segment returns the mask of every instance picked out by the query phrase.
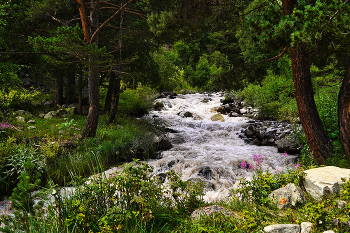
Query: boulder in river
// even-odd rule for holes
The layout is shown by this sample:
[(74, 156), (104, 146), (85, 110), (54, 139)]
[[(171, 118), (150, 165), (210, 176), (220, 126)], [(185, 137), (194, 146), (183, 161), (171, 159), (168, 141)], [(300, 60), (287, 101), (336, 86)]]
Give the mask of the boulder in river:
[(213, 121), (219, 121), (224, 122), (224, 120), (223, 116), (219, 113), (216, 114), (211, 117), (212, 122)]

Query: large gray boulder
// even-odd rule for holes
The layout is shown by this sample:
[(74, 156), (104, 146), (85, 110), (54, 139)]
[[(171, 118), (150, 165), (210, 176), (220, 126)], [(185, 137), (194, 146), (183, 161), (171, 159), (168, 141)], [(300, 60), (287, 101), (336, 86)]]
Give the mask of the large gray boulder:
[(294, 136), (289, 135), (281, 139), (276, 141), (276, 146), (278, 150), (278, 152), (283, 153), (285, 152), (292, 155), (295, 154), (299, 154), (300, 152), (296, 137)]
[(269, 233), (299, 233), (300, 231), (300, 226), (297, 224), (274, 224), (276, 225), (271, 225), (264, 228), (264, 232)]
[(302, 190), (293, 183), (290, 183), (286, 185), (286, 186), (279, 189), (273, 191), (269, 196), (270, 200), (280, 209), (285, 208), (287, 208), (291, 206), (295, 206), (298, 202), (299, 203), (303, 204), (305, 202), (305, 198), (302, 192)]
[(211, 205), (213, 206), (209, 206), (198, 209), (193, 212), (190, 217), (191, 217), (192, 220), (200, 218), (200, 217), (205, 215), (207, 216), (211, 216), (215, 214), (219, 214), (220, 213), (226, 216), (234, 217), (234, 214), (230, 211), (223, 207), (218, 205)]
[(341, 178), (346, 178), (348, 181), (350, 174), (350, 169), (346, 169), (333, 166), (328, 166), (326, 167), (321, 167), (308, 170), (305, 171), (305, 176), (304, 185), (306, 190), (315, 200), (320, 201), (327, 196), (335, 194), (340, 192), (340, 189), (342, 182)]
[(52, 112), (47, 113), (44, 117), (44, 119), (52, 119), (54, 115), (53, 116)]

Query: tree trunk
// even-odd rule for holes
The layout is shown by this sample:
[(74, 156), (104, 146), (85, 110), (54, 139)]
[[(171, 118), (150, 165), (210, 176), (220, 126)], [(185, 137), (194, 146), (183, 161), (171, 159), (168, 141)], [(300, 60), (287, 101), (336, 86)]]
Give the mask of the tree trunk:
[(112, 111), (111, 110), (110, 116), (108, 122), (109, 123), (113, 123), (115, 120), (116, 115), (118, 111), (119, 102), (121, 91), (120, 87), (121, 81), (121, 80), (118, 75), (118, 78), (116, 79), (113, 94)]
[(63, 77), (59, 74), (60, 77), (55, 77), (55, 104), (58, 105), (62, 105), (63, 103)]
[[(89, 111), (84, 127), (82, 134), (82, 138), (89, 137), (93, 137), (95, 136), (98, 124), (99, 112), (99, 79), (98, 58), (91, 54), (89, 69), (88, 67), (88, 82), (89, 102), (90, 106)], [(91, 23), (91, 35), (95, 32), (99, 26), (99, 11), (98, 2), (92, 0), (91, 3), (90, 21)], [(94, 41), (90, 41), (90, 44), (94, 43), (98, 46), (98, 36), (94, 36)]]
[[(293, 78), (295, 89), (295, 95), (298, 107), (300, 119), (312, 154), (318, 164), (325, 164), (326, 160), (332, 154), (332, 147), (325, 131), (317, 110), (313, 94), (309, 60), (306, 45), (302, 44), (291, 49), (291, 55), (293, 74)], [(288, 16), (293, 10), (293, 9), (298, 2), (298, 0), (282, 0), (283, 14)]]
[(106, 97), (105, 102), (104, 112), (109, 113), (111, 109), (111, 105), (113, 94), (114, 87), (116, 82), (116, 78), (115, 73), (114, 71), (110, 73), (110, 77), (108, 89)]
[(313, 156), (318, 164), (325, 164), (327, 158), (330, 157), (332, 151), (332, 147), (330, 142), (325, 131), (317, 110), (314, 98), (311, 77), (310, 71), (310, 67), (306, 45), (300, 45), (295, 48), (291, 48), (291, 53), (293, 72), (293, 78), (295, 89), (295, 96), (297, 101), (300, 119), (307, 139), (308, 144), (311, 150)]
[(340, 137), (344, 150), (345, 153), (350, 160), (350, 59), (348, 65), (348, 66), (341, 86), (338, 98), (338, 121)]

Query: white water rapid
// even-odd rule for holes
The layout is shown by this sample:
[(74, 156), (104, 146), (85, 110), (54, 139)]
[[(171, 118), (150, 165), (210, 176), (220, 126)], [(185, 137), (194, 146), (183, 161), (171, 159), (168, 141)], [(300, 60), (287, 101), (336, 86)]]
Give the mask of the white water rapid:
[[(225, 121), (212, 121), (211, 117), (217, 113), (210, 109), (221, 106), (220, 99), (225, 98), (218, 93), (209, 96), (205, 94), (194, 94), (180, 95), (175, 99), (159, 99), (156, 101), (165, 103), (165, 108), (160, 111), (151, 111), (150, 116), (155, 119), (159, 119), (160, 124), (177, 132), (174, 133), (167, 133), (167, 139), (172, 143), (173, 148), (167, 151), (163, 151), (161, 155), (161, 159), (149, 161), (149, 164), (154, 167), (154, 174), (158, 174), (166, 172), (172, 169), (176, 172), (180, 174), (183, 180), (193, 179), (194, 178), (203, 180), (209, 188), (204, 197), (205, 201), (212, 202), (221, 200), (228, 196), (231, 190), (236, 187), (240, 178), (245, 177), (249, 179), (253, 173), (252, 169), (242, 169), (240, 164), (246, 162), (247, 166), (251, 165), (256, 168), (256, 161), (253, 161), (253, 155), (262, 155), (263, 161), (260, 165), (263, 171), (277, 172), (286, 171), (287, 166), (293, 166), (290, 162), (294, 156), (287, 156), (277, 152), (277, 148), (273, 147), (249, 145), (239, 138), (237, 134), (242, 128), (248, 126), (248, 118), (223, 116)], [(192, 117), (183, 117), (186, 112), (192, 113)], [(212, 100), (206, 103), (202, 101), (204, 98)]]

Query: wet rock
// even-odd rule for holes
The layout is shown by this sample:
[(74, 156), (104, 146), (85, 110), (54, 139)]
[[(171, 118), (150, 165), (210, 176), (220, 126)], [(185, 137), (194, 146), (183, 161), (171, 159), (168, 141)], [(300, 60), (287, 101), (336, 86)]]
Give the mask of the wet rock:
[(200, 217), (205, 215), (208, 216), (213, 216), (211, 215), (220, 213), (226, 216), (234, 217), (234, 215), (232, 212), (221, 206), (215, 205), (211, 205), (213, 206), (209, 206), (198, 209), (194, 211), (191, 215), (191, 219), (194, 220), (200, 218)]
[(296, 137), (291, 136), (287, 136), (287, 137), (281, 139), (275, 142), (278, 149), (278, 152), (282, 153), (287, 152), (285, 153), (291, 154), (291, 155), (300, 153), (299, 147), (297, 143)]
[(189, 117), (193, 117), (193, 114), (190, 112), (188, 111), (184, 113), (184, 117), (187, 117), (185, 118)]
[(271, 225), (264, 228), (264, 232), (269, 233), (299, 233), (300, 231), (300, 226), (297, 224), (274, 224), (276, 225)]
[(230, 112), (229, 115), (231, 117), (239, 117), (240, 115), (238, 113), (234, 112)]
[(177, 161), (173, 160), (171, 161), (167, 164), (169, 168), (172, 168), (173, 166), (176, 162)]
[(340, 178), (346, 178), (348, 181), (350, 174), (350, 169), (339, 168), (332, 166), (328, 166), (326, 167), (322, 167), (306, 170), (305, 173), (304, 186), (306, 190), (315, 200), (320, 201), (327, 196), (335, 194), (340, 192), (340, 187), (343, 182)]
[(167, 177), (168, 176), (164, 173), (160, 173), (156, 175), (159, 180), (163, 183), (164, 183)]
[(279, 209), (286, 208), (291, 207), (289, 206), (294, 206), (298, 203), (304, 204), (303, 203), (305, 202), (305, 198), (303, 194), (301, 189), (294, 184), (293, 183), (289, 183), (284, 187), (278, 189), (269, 194), (270, 201), (271, 200)]
[(158, 111), (161, 111), (164, 107), (164, 103), (162, 102), (156, 102), (154, 106), (154, 109)]
[(204, 167), (200, 169), (197, 175), (200, 176), (205, 177), (203, 178), (210, 180), (208, 179), (213, 179), (214, 177), (213, 171), (212, 171), (210, 167)]
[(215, 188), (214, 184), (210, 182), (203, 179), (197, 178), (191, 178), (186, 181), (188, 181), (198, 183), (203, 183), (204, 187), (203, 188), (204, 193), (205, 193), (209, 191), (213, 191)]
[(165, 131), (171, 133), (178, 133), (178, 131), (170, 128), (165, 128)]
[(224, 122), (224, 120), (223, 116), (219, 113), (214, 115), (211, 117), (212, 122), (213, 121), (219, 121)]
[(173, 146), (170, 141), (169, 141), (165, 139), (161, 139), (160, 141), (156, 143), (156, 147), (157, 149), (162, 151), (171, 149)]
[(240, 113), (242, 114), (246, 114), (248, 112), (247, 109), (240, 109)]
[(254, 134), (250, 129), (246, 129), (245, 134), (245, 135), (249, 137), (254, 135)]
[(169, 108), (172, 108), (172, 103), (171, 105), (170, 101), (164, 100), (162, 102), (164, 105), (165, 106)]

